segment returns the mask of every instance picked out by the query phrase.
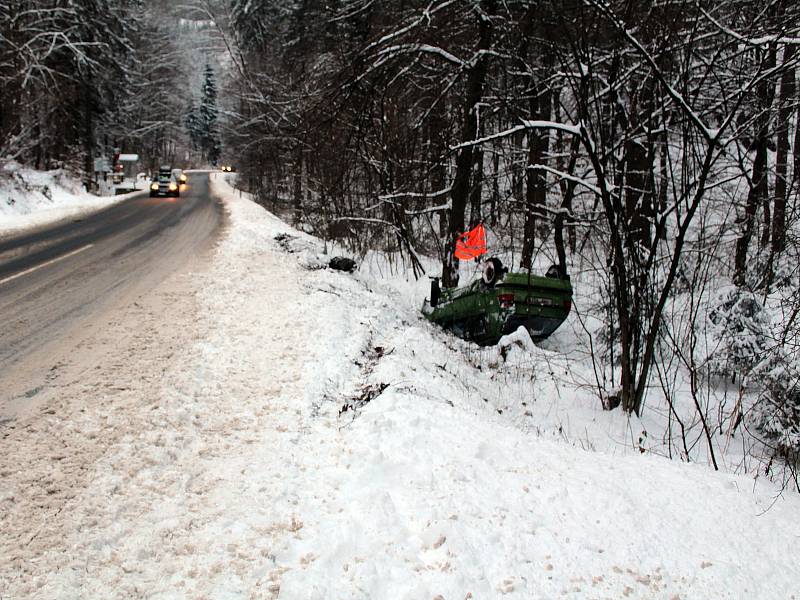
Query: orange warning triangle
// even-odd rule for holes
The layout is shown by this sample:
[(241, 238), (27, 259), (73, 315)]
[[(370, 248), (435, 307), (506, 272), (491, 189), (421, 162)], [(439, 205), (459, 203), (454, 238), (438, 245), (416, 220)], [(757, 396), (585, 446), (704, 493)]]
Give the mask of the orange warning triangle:
[(480, 224), (468, 232), (461, 234), (456, 240), (454, 256), (463, 260), (469, 260), (480, 256), (487, 253), (486, 234), (483, 224)]

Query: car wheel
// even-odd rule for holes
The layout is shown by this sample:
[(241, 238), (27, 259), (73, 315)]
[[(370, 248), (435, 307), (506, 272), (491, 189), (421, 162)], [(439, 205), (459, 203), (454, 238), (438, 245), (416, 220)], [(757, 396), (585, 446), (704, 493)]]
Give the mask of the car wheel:
[(485, 262), (482, 278), (485, 285), (490, 288), (493, 287), (502, 276), (504, 272), (502, 262), (497, 258), (492, 257)]

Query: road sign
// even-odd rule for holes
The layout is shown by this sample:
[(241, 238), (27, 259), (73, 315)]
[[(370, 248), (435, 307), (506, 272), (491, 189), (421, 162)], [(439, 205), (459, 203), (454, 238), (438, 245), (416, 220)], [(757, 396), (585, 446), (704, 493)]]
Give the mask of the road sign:
[(100, 173), (111, 172), (111, 166), (110, 162), (107, 157), (99, 157), (94, 159), (94, 171)]

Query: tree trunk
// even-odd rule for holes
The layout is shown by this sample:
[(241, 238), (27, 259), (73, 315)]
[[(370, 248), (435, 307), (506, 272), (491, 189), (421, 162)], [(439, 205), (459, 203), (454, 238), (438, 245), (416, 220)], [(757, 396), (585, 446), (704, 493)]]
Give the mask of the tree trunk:
[[(469, 195), (470, 185), (470, 176), (473, 164), (473, 145), (466, 145), (459, 150), (456, 160), (456, 169), (451, 194), (452, 203), (448, 231), (448, 236), (443, 259), (442, 282), (445, 287), (455, 287), (458, 283), (458, 261), (454, 255), (456, 237), (464, 232), (465, 211)], [(482, 97), (488, 66), (488, 57), (486, 53), (480, 53), (468, 73), (466, 85), (466, 95), (463, 110), (463, 122), (460, 141), (467, 142), (474, 140), (478, 130), (478, 119), (477, 106)], [(494, 13), (495, 5), (493, 0), (486, 2), (486, 15), (478, 15), (479, 23), (479, 38), (477, 52), (489, 50), (492, 42), (492, 24), (489, 19)]]
[[(428, 138), (429, 160), (433, 166), (430, 171), (431, 192), (440, 192), (447, 187), (447, 144), (445, 128), (447, 121), (444, 100), (434, 98), (435, 105), (431, 108), (431, 116), (428, 127)], [(440, 239), (443, 243), (447, 236), (447, 226), (449, 219), (449, 209), (444, 209), (438, 212), (438, 234)], [(442, 204), (441, 197), (437, 196), (432, 202), (436, 205)], [(437, 247), (441, 250), (443, 244), (439, 243)], [(445, 256), (441, 256), (442, 261)]]
[(644, 246), (649, 246), (651, 242), (652, 228), (655, 212), (653, 193), (653, 158), (652, 145), (641, 137), (626, 139), (625, 148), (625, 176), (626, 216), (629, 223), (631, 242), (637, 241)]
[(500, 199), (499, 177), (500, 175), (500, 155), (498, 149), (494, 148), (492, 159), (492, 190), (490, 204), (489, 224), (493, 226), (497, 224), (497, 212)]
[(762, 198), (763, 214), (763, 226), (760, 241), (760, 248), (764, 249), (768, 247), (770, 243), (771, 231), (771, 208), (768, 176), (766, 173), (760, 182), (759, 198)]
[(298, 143), (295, 152), (295, 159), (293, 171), (293, 205), (294, 219), (295, 223), (299, 223), (302, 213), (302, 199), (303, 195), (302, 190), (303, 158), (302, 144)]
[(88, 192), (92, 191), (94, 168), (94, 158), (95, 146), (94, 131), (92, 91), (84, 84), (83, 94), (84, 98), (83, 142), (84, 148), (84, 159), (85, 187)]
[(798, 108), (795, 114), (795, 126), (793, 150), (793, 160), (792, 181), (791, 190), (796, 190), (799, 182), (800, 184), (800, 103), (798, 103)]
[[(667, 209), (669, 189), (669, 175), (667, 157), (668, 157), (669, 145), (668, 133), (666, 127), (660, 136), (659, 169), (658, 209), (659, 213), (664, 213)], [(665, 232), (661, 235), (666, 236)]]
[(736, 244), (734, 263), (734, 274), (733, 278), (734, 284), (741, 287), (745, 285), (747, 269), (747, 255), (755, 224), (756, 213), (761, 199), (762, 181), (766, 176), (767, 162), (767, 140), (762, 138), (756, 142), (756, 154), (753, 166), (752, 181), (746, 201), (744, 214), (740, 221), (742, 229)]
[[(746, 202), (744, 215), (739, 219), (742, 229), (736, 244), (734, 262), (734, 284), (740, 287), (745, 285), (747, 270), (747, 256), (750, 243), (754, 232), (758, 207), (766, 198), (765, 194), (768, 190), (767, 178), (770, 110), (774, 93), (772, 82), (765, 78), (758, 86), (759, 111), (761, 111), (757, 118), (757, 130), (755, 144), (755, 156), (753, 166), (751, 183)], [(775, 67), (775, 48), (771, 47), (767, 52), (762, 69), (766, 71)]]
[[(796, 86), (795, 68), (791, 66), (783, 71), (781, 80), (780, 91), (780, 104), (778, 118), (775, 191), (774, 196), (774, 209), (772, 217), (772, 238), (771, 251), (773, 258), (785, 250), (785, 226), (788, 189), (787, 180), (789, 149), (789, 129)], [(796, 51), (796, 47), (788, 44), (784, 49), (783, 62), (785, 66), (792, 64)]]
[(524, 144), (525, 136), (524, 132), (517, 132), (511, 136), (510, 160), (511, 180), (511, 195), (515, 203), (519, 202), (523, 202), (524, 192), (525, 172), (520, 167), (516, 157), (521, 156), (524, 150)]
[[(554, 222), (554, 241), (559, 262), (562, 273), (567, 273), (566, 256), (566, 251), (563, 233), (565, 223), (572, 224), (572, 203), (576, 185), (575, 181), (560, 178), (559, 184), (562, 196), (561, 208)], [(571, 142), (569, 162), (564, 171), (570, 175), (574, 173), (578, 155), (580, 142), (579, 138), (575, 136)], [(569, 227), (569, 236), (570, 250), (574, 255), (576, 240), (574, 227)]]
[[(549, 148), (550, 129), (528, 131), (528, 156), (526, 174), (526, 195), (523, 246), (521, 260), (521, 268), (528, 270), (531, 266), (536, 237), (536, 229), (537, 220), (546, 217), (546, 173), (532, 167), (544, 164)], [(530, 103), (530, 119), (535, 120), (551, 120), (551, 96), (549, 90), (544, 83), (541, 89), (532, 96)]]
[(483, 176), (483, 165), (484, 155), (482, 147), (476, 147), (474, 154), (473, 179), (470, 194), (470, 226), (473, 227), (482, 221), (482, 208)]

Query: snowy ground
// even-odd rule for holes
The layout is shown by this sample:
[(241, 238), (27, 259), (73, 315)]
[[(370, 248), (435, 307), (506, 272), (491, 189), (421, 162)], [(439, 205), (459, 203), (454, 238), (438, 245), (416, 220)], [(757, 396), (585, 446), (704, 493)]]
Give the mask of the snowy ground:
[(100, 197), (86, 192), (79, 181), (69, 176), (62, 170), (42, 171), (26, 168), (14, 162), (5, 162), (0, 165), (0, 237), (68, 218), (74, 218), (91, 211), (95, 211), (128, 198), (130, 194), (107, 197)]
[[(600, 598), (799, 598), (800, 497), (778, 496), (772, 484), (670, 461), (636, 447), (636, 428), (586, 399), (558, 396), (575, 393), (569, 361), (553, 350), (512, 344), (504, 360), (497, 349), (479, 352), (422, 321), (409, 294), (369, 273), (349, 275), (324, 269), (323, 244), (296, 231), (236, 194), (219, 177), (214, 184), (231, 211), (231, 226), (208, 268), (181, 276), (119, 317), (121, 323), (136, 318), (141, 327), (85, 377), (63, 387), (61, 398), (32, 418), (0, 430), (0, 598), (361, 598), (365, 599)], [(552, 367), (527, 385), (531, 395), (522, 397), (514, 373), (527, 372), (530, 361)], [(580, 428), (598, 427), (584, 439), (597, 452), (581, 449)], [(558, 440), (558, 422), (569, 427), (568, 444)], [(609, 442), (599, 443), (597, 432), (606, 431)], [(106, 335), (118, 335), (111, 322)]]

